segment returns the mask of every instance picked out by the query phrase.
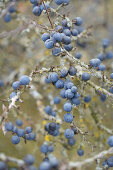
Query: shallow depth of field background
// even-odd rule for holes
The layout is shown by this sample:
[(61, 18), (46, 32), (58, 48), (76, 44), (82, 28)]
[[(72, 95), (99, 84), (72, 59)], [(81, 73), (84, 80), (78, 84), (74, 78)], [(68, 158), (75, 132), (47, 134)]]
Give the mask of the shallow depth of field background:
[[(51, 51), (49, 51), (45, 48), (44, 44), (40, 38), (38, 31), (34, 30), (29, 31), (29, 28), (26, 32), (6, 38), (0, 39), (0, 78), (7, 82), (14, 73), (16, 81), (18, 79), (18, 75), (25, 74), (29, 75), (36, 65), (39, 69), (42, 67), (58, 66), (60, 58), (51, 56)], [(64, 8), (59, 12), (68, 14), (70, 18), (75, 18), (73, 17), (79, 16), (83, 17), (83, 26), (87, 28), (88, 26), (93, 25), (92, 36), (86, 39), (81, 39), (81, 42), (85, 42), (87, 48), (83, 48), (76, 46), (78, 51), (80, 51), (83, 55), (82, 60), (88, 64), (89, 59), (96, 57), (99, 52), (101, 52), (101, 41), (105, 38), (109, 38), (111, 42), (111, 50), (113, 50), (113, 0), (70, 0), (71, 2), (69, 6)], [(94, 150), (91, 149), (93, 148), (84, 141), (84, 148), (85, 154), (82, 158), (77, 155), (77, 148), (82, 139), (81, 135), (75, 136), (76, 144), (71, 148), (66, 149), (66, 159), (74, 161), (81, 160), (90, 157), (95, 154), (107, 148), (106, 140), (108, 136), (104, 131), (99, 130), (95, 125), (94, 121), (91, 116), (91, 109), (94, 114), (97, 112), (101, 115), (102, 123), (112, 130), (113, 126), (113, 111), (111, 106), (110, 101), (104, 103), (100, 102), (99, 97), (91, 90), (87, 91), (94, 97), (89, 107), (87, 108), (78, 109), (74, 110), (76, 123), (82, 130), (90, 132), (87, 138), (94, 146)], [(0, 151), (10, 156), (16, 157), (21, 159), (28, 153), (35, 155), (36, 161), (36, 165), (39, 165), (43, 157), (40, 152), (40, 146), (43, 142), (44, 138), (41, 134), (37, 134), (37, 142), (29, 141), (25, 144), (23, 140), (16, 146), (11, 143), (11, 134), (7, 133), (5, 137), (0, 130)], [(9, 117), (9, 121), (15, 122), (17, 116), (24, 121), (24, 126), (32, 124), (32, 126), (37, 125), (37, 126), (43, 122), (43, 117), (41, 117), (38, 108), (35, 98), (26, 90), (22, 98), (25, 102), (21, 104), (22, 111), (20, 115), (14, 110), (10, 112)], [(10, 23), (6, 23), (0, 18), (0, 34), (4, 31), (9, 31), (13, 30), (18, 27), (22, 23), (22, 19), (30, 16), (35, 18), (38, 22), (43, 23), (49, 25), (49, 23), (46, 16), (34, 17), (32, 13), (32, 7), (28, 0), (24, 1), (20, 0), (17, 4), (18, 14), (14, 14), (13, 19)], [(51, 94), (55, 97), (60, 92), (50, 85), (40, 84), (40, 76), (36, 76), (34, 84), (38, 92), (42, 95), (43, 99), (43, 104), (46, 106), (49, 102), (47, 96)], [(0, 99), (7, 99), (12, 91), (11, 84), (13, 83), (11, 82), (4, 88), (0, 88)], [(64, 158), (64, 154), (65, 150), (59, 143), (55, 148), (54, 154), (60, 159)], [(81, 112), (86, 115), (86, 119), (82, 120), (81, 121), (78, 115)], [(95, 169), (95, 163), (94, 166), (85, 167), (87, 169)], [(62, 108), (63, 99), (61, 103), (58, 107), (58, 110)], [(0, 115), (2, 112), (2, 103), (0, 103)], [(29, 120), (28, 120), (22, 115), (29, 115)], [(113, 64), (111, 60), (107, 63), (108, 66)], [(55, 18), (51, 16), (53, 23), (55, 20)], [(64, 123), (63, 127), (66, 128), (67, 124)], [(60, 114), (62, 118), (63, 116), (62, 111)], [(62, 153), (59, 151), (63, 151)]]

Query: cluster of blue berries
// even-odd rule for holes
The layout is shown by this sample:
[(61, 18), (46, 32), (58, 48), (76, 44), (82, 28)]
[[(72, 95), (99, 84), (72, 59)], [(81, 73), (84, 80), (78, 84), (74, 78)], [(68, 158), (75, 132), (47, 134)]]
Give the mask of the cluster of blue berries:
[[(46, 10), (50, 9), (50, 6), (48, 2), (42, 2), (39, 0), (30, 0), (30, 3), (33, 4), (33, 8), (32, 13), (36, 16), (40, 16), (42, 12), (42, 11), (46, 11)], [(69, 4), (69, 0), (55, 0), (55, 3), (58, 5), (65, 4), (63, 5), (68, 5)]]
[(49, 106), (46, 106), (44, 110), (46, 114), (50, 115), (54, 117), (56, 117), (56, 112), (53, 111), (51, 107), (52, 106), (47, 105)]
[[(113, 156), (110, 157), (102, 163), (102, 166), (108, 168), (113, 167)], [(107, 140), (107, 144), (111, 147), (113, 147), (113, 136), (109, 136)]]
[(97, 69), (97, 71), (105, 71), (106, 70), (106, 66), (103, 64), (101, 64), (101, 60), (97, 58), (93, 59), (91, 59), (90, 62), (90, 66), (94, 68), (95, 69)]
[(37, 170), (37, 168), (33, 165), (35, 161), (35, 159), (33, 155), (29, 154), (25, 156), (24, 159), (25, 164), (27, 169), (30, 170)]
[[(51, 49), (52, 49), (52, 52), (53, 56), (58, 56), (64, 52), (64, 51), (60, 46), (61, 42), (63, 46), (63, 47), (66, 51), (70, 51), (74, 48), (73, 47), (71, 43), (71, 38), (78, 35), (79, 34), (78, 30), (74, 27), (74, 28), (69, 27), (68, 24), (67, 19), (63, 19), (62, 21), (62, 25), (57, 25), (55, 29), (57, 30), (51, 32), (51, 36), (49, 33), (44, 33), (42, 36), (42, 40), (44, 41), (46, 48)], [(76, 17), (74, 21), (77, 21), (74, 23), (78, 26), (80, 26), (82, 23), (82, 19), (80, 17)], [(76, 58), (80, 59), (82, 55), (80, 54), (82, 53), (76, 53), (75, 56)]]
[(12, 13), (15, 13), (16, 11), (16, 10), (15, 6), (11, 6), (8, 11), (8, 13), (4, 16), (4, 20), (7, 24), (8, 23), (12, 20)]
[(44, 3), (38, 0), (30, 0), (31, 4), (33, 4), (33, 8), (32, 13), (36, 16), (40, 16), (42, 12), (42, 11), (47, 10), (50, 8), (49, 3), (47, 2)]
[(32, 127), (28, 126), (25, 128), (25, 130), (21, 128), (20, 128), (16, 127), (18, 126), (21, 127), (23, 124), (22, 120), (18, 119), (17, 121), (16, 119), (16, 124), (17, 126), (16, 126), (11, 122), (7, 122), (5, 123), (5, 127), (6, 131), (11, 131), (13, 135), (11, 139), (12, 143), (14, 144), (18, 144), (20, 141), (20, 137), (24, 138), (25, 142), (27, 140), (33, 141), (31, 140), (35, 140), (35, 133), (32, 132), (33, 128), (32, 130)]
[[(113, 52), (111, 51), (107, 51), (105, 50), (109, 47), (110, 41), (107, 39), (105, 39), (102, 41), (103, 53), (98, 54), (97, 58), (93, 59), (91, 59), (89, 63), (90, 65), (90, 67), (92, 67), (98, 71), (100, 71), (104, 72), (106, 69), (106, 68), (105, 64), (102, 64), (101, 62), (107, 59), (112, 59), (113, 57)], [(107, 98), (105, 94), (99, 92), (100, 96), (100, 100), (104, 102), (104, 100), (105, 102)], [(113, 94), (113, 88), (112, 85), (108, 91)], [(112, 82), (113, 77), (113, 73), (112, 72), (110, 76), (111, 80)]]
[[(67, 112), (68, 113), (64, 114), (64, 121), (67, 123), (71, 123), (73, 122), (73, 118), (72, 109), (73, 105), (78, 106), (80, 105), (80, 95), (78, 92), (77, 88), (70, 79), (66, 78), (68, 75), (69, 74), (71, 76), (75, 76), (77, 71), (75, 67), (71, 66), (68, 71), (65, 68), (61, 69), (59, 75), (55, 72), (50, 73), (48, 77), (45, 78), (45, 83), (49, 84), (52, 83), (56, 88), (61, 89), (62, 89), (60, 92), (60, 96), (59, 98), (58, 96), (54, 98), (54, 104), (59, 104), (61, 101), (60, 97), (68, 100), (68, 102), (64, 103), (63, 108), (63, 110)], [(69, 146), (73, 146), (76, 142), (74, 138), (75, 135), (78, 134), (76, 127), (72, 126), (71, 127), (67, 129), (64, 131), (64, 135), (67, 140)], [(45, 131), (49, 132), (47, 133), (53, 136), (57, 136), (61, 133), (59, 133), (60, 127), (58, 123), (53, 122), (51, 123), (47, 123), (45, 126)], [(46, 106), (45, 109), (45, 113), (49, 115), (52, 115), (52, 111), (53, 113), (51, 106)], [(91, 101), (91, 97), (90, 95), (86, 95), (84, 98), (84, 102), (87, 103), (88, 103)], [(79, 148), (77, 152), (79, 156), (83, 156), (84, 154), (84, 150), (80, 149)], [(83, 74), (83, 80), (86, 81), (87, 75), (84, 79), (84, 72)]]
[(45, 154), (50, 153), (54, 151), (54, 146), (53, 145), (43, 144), (42, 144), (40, 148), (40, 151)]
[[(52, 156), (52, 157), (53, 158), (49, 157), (49, 154), (53, 152), (54, 150), (54, 146), (52, 144), (48, 145), (48, 143), (45, 143), (40, 146), (40, 150), (45, 156), (45, 157), (39, 167), (39, 170), (49, 170), (58, 169), (59, 165), (59, 162), (57, 158)], [(50, 128), (51, 126), (52, 131), (55, 126), (55, 123), (53, 126), (52, 124), (51, 122)]]
[(102, 163), (102, 166), (108, 168), (109, 168), (113, 167), (113, 156), (110, 157)]
[(21, 87), (19, 86), (24, 86), (29, 85), (30, 81), (30, 77), (26, 75), (24, 75), (20, 77), (19, 81), (16, 81), (12, 83), (12, 87), (15, 91), (12, 92), (9, 97), (11, 99), (17, 95), (17, 90)]
[(102, 43), (103, 51), (103, 52), (98, 54), (97, 59), (100, 59), (98, 60), (94, 60), (93, 58), (93, 63), (91, 63), (91, 66), (95, 68), (96, 65), (97, 69), (97, 70), (104, 71), (106, 70), (106, 66), (104, 64), (100, 64), (102, 63), (100, 62), (108, 59), (112, 59), (113, 57), (113, 52), (112, 51), (108, 51), (107, 48), (109, 47), (110, 43), (111, 42), (107, 39), (103, 39)]
[(59, 134), (60, 125), (54, 122), (50, 122), (52, 123), (47, 123), (45, 126), (45, 131), (49, 132), (47, 133), (53, 136), (58, 136)]
[[(64, 68), (65, 69), (60, 70), (60, 76), (56, 73), (55, 72), (51, 73), (48, 77), (46, 77), (45, 81), (47, 84), (52, 83), (56, 88), (61, 89), (63, 89), (60, 92), (60, 96), (65, 99), (67, 99), (71, 102), (66, 102), (63, 107), (64, 111), (69, 112), (72, 110), (72, 104), (76, 105), (76, 106), (80, 105), (80, 95), (77, 90), (77, 87), (72, 83), (70, 79), (68, 79), (66, 80), (67, 75), (69, 74), (71, 76), (75, 76), (77, 72), (76, 68), (72, 66), (68, 70)], [(90, 78), (90, 74), (86, 72), (85, 71), (82, 75), (82, 80), (84, 81), (88, 81)], [(45, 108), (45, 112), (48, 114), (52, 114), (52, 110), (50, 106), (48, 106)], [(91, 98), (90, 96), (86, 96), (83, 101), (90, 102)], [(55, 104), (60, 102), (60, 99), (58, 97), (54, 99)], [(63, 80), (64, 77), (65, 80)]]
[(59, 160), (55, 157), (54, 156), (49, 159), (48, 157), (45, 157), (39, 167), (39, 170), (57, 170), (59, 166)]

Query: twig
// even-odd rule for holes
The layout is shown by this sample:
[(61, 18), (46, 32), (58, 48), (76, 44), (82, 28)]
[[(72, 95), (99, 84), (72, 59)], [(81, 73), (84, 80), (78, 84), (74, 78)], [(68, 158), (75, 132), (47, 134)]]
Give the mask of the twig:
[(92, 87), (97, 91), (99, 90), (103, 93), (107, 95), (107, 97), (111, 97), (113, 100), (113, 94), (107, 91), (106, 89), (102, 88), (94, 83), (90, 81), (88, 81), (87, 84), (88, 84)]
[(25, 30), (27, 27), (28, 29), (28, 25), (32, 24), (40, 28), (40, 29), (44, 29), (48, 31), (53, 31), (46, 26), (41, 24), (40, 24), (35, 21), (35, 19), (34, 19), (29, 16), (27, 17), (29, 17), (28, 21), (24, 22), (23, 25), (18, 26), (17, 28), (8, 32), (4, 32), (0, 34), (0, 39), (8, 37), (11, 37), (15, 35), (16, 36), (21, 32)]
[(96, 155), (90, 158), (83, 160), (85, 161), (79, 162), (69, 162), (69, 167), (71, 168), (75, 167), (79, 169), (80, 169), (85, 165), (93, 162), (98, 159), (102, 158), (106, 155), (109, 154), (113, 154), (113, 148), (111, 148), (108, 150), (103, 151)]
[(113, 130), (109, 129), (103, 125), (99, 123), (98, 122), (97, 127), (98, 127), (102, 130), (106, 131), (108, 134), (113, 135)]
[(47, 15), (48, 19), (51, 25), (52, 30), (53, 29), (53, 25), (49, 16), (49, 15), (48, 11), (44, 2), (44, 0), (41, 1), (43, 2)]
[(18, 34), (25, 29), (26, 29), (29, 24), (29, 22), (26, 22), (28, 23), (24, 23), (23, 25), (17, 27), (16, 29), (9, 32), (4, 32), (0, 34), (0, 39), (13, 36)]
[(3, 153), (0, 153), (0, 160), (5, 161), (3, 162), (8, 162), (6, 161), (11, 162), (12, 162), (16, 163), (19, 167), (22, 167), (24, 165), (24, 161), (20, 159), (15, 158), (13, 157), (7, 156)]

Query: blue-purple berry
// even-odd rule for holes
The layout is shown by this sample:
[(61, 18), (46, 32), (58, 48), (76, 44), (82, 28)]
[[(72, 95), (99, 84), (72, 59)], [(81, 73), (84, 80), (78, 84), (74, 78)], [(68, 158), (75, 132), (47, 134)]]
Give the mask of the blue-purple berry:
[(107, 48), (108, 47), (110, 43), (109, 39), (103, 39), (102, 44), (103, 48)]
[(68, 113), (64, 114), (64, 121), (68, 123), (71, 123), (73, 120), (73, 115), (71, 113)]
[(11, 140), (13, 144), (18, 144), (20, 142), (20, 138), (18, 136), (14, 135), (15, 136), (12, 136)]
[(5, 129), (8, 131), (12, 131), (12, 130), (14, 126), (12, 122), (6, 122), (5, 125)]
[(32, 165), (34, 163), (35, 159), (33, 155), (29, 154), (24, 157), (24, 162), (28, 165)]
[(19, 82), (20, 80), (20, 85), (29, 85), (30, 81), (30, 77), (26, 75), (24, 75), (20, 77)]
[(64, 81), (62, 80), (58, 80), (55, 84), (56, 88), (61, 89), (64, 87)]
[(78, 26), (82, 25), (83, 20), (82, 19), (81, 17), (77, 17), (75, 18), (76, 22), (75, 24)]
[(13, 81), (12, 88), (15, 90), (19, 89), (20, 85), (20, 82), (18, 81), (14, 82)]
[(71, 129), (66, 129), (64, 132), (64, 134), (65, 138), (70, 139), (74, 137), (74, 131)]
[(107, 140), (108, 145), (111, 147), (113, 147), (113, 136), (109, 136)]
[(61, 53), (61, 48), (57, 47), (56, 47), (52, 49), (52, 52), (53, 56), (59, 56)]
[(56, 96), (54, 99), (54, 104), (59, 104), (61, 100), (60, 97)]
[(42, 39), (45, 43), (46, 40), (50, 39), (50, 37), (49, 33), (44, 33), (41, 38), (42, 38)]
[(43, 153), (47, 153), (48, 151), (48, 145), (46, 144), (42, 144), (40, 148), (40, 151)]
[(29, 126), (25, 128), (25, 130), (27, 133), (31, 133), (33, 129), (31, 129), (33, 128)]
[(23, 124), (22, 120), (18, 119), (16, 121), (16, 125), (18, 126), (22, 126)]
[(4, 21), (7, 23), (9, 23), (10, 22), (12, 18), (10, 14), (6, 14), (4, 17)]
[(59, 78), (57, 73), (52, 73), (49, 75), (49, 79), (52, 80), (50, 81), (54, 83), (58, 81)]
[(46, 106), (44, 110), (45, 112), (46, 113), (50, 115), (51, 115), (52, 111), (52, 108), (50, 106)]
[(41, 8), (39, 6), (35, 6), (32, 11), (32, 13), (36, 16), (40, 16), (42, 11), (41, 12)]
[(74, 138), (70, 138), (69, 140), (68, 138), (68, 144), (71, 146), (73, 146), (76, 142)]
[(63, 107), (64, 111), (69, 112), (72, 110), (72, 106), (71, 103), (67, 102), (68, 103), (64, 103)]
[(84, 150), (80, 149), (79, 148), (77, 152), (79, 156), (83, 156), (84, 154)]
[(91, 101), (91, 96), (90, 95), (86, 95), (84, 98), (84, 100), (87, 104), (88, 103)]
[(82, 80), (84, 81), (88, 81), (90, 79), (91, 75), (89, 73), (85, 72), (82, 74)]
[(80, 52), (76, 52), (75, 54), (75, 58), (80, 59), (81, 59), (82, 55)]
[(15, 91), (11, 93), (9, 97), (11, 99), (17, 95), (17, 93)]
[(25, 133), (24, 129), (18, 129), (17, 132), (17, 136), (19, 137), (23, 137)]
[(68, 71), (69, 75), (73, 76), (76, 75), (77, 71), (75, 67), (71, 66)]

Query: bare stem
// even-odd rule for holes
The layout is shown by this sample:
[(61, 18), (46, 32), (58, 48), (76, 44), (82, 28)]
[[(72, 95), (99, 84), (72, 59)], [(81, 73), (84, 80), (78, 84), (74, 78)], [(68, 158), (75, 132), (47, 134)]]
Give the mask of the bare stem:
[(51, 19), (50, 19), (48, 11), (44, 2), (44, 0), (41, 1), (43, 2), (47, 15), (48, 19), (51, 25), (52, 30), (53, 29), (53, 25)]

